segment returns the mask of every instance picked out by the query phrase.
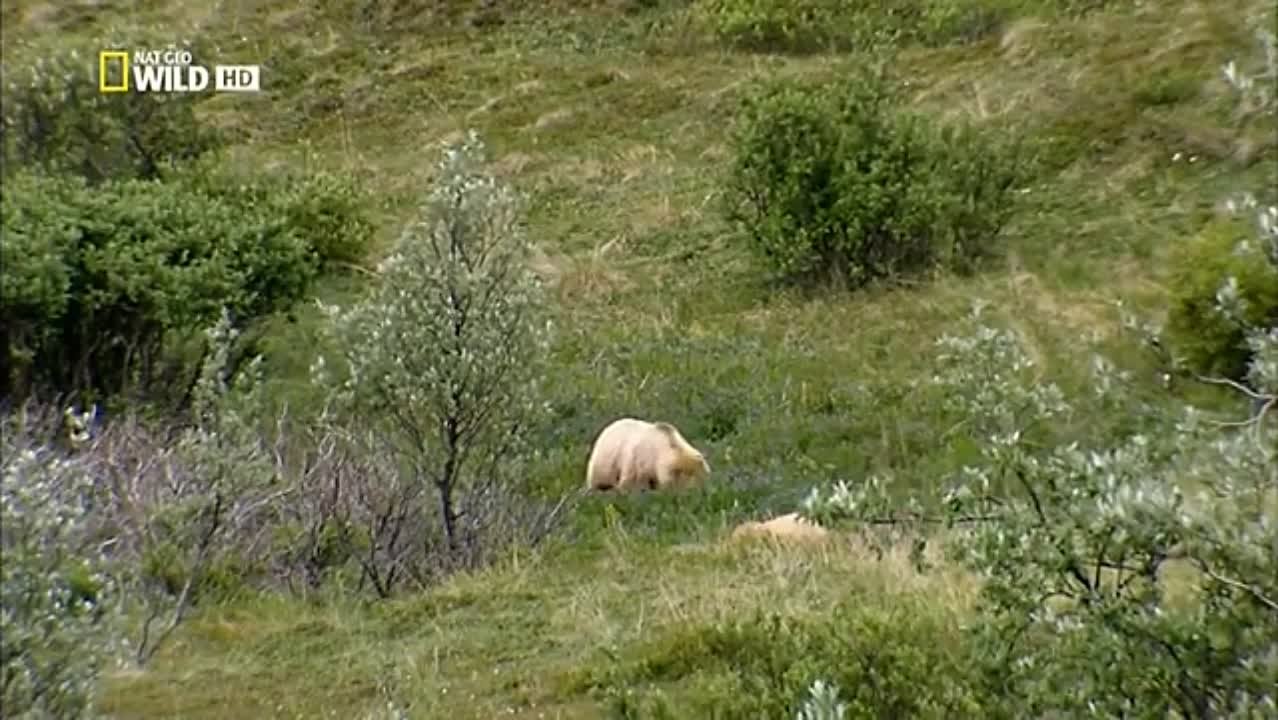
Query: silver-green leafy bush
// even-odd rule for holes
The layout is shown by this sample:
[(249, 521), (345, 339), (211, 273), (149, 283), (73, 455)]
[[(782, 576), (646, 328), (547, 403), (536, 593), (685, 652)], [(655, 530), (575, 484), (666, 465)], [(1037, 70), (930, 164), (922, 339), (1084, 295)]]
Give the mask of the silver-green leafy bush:
[(210, 332), (210, 351), (194, 393), (195, 418), (175, 433), (157, 433), (130, 413), (99, 424), (92, 411), (56, 413), (32, 399), (3, 418), (3, 493), (0, 526), (3, 614), (1, 657), (5, 716), (78, 717), (90, 712), (99, 672), (112, 659), (146, 662), (196, 603), (214, 572), (251, 566), (274, 507), (287, 493), (274, 483), (274, 469), (242, 407), (253, 395), (241, 393), (233, 403), (223, 377), (234, 332), (226, 315)]
[(839, 691), (837, 685), (829, 684), (822, 680), (818, 679), (809, 687), (809, 696), (796, 716), (796, 720), (846, 720), (846, 705), (839, 700)]
[(1266, 117), (1274, 116), (1278, 111), (1278, 94), (1274, 89), (1274, 83), (1278, 81), (1278, 38), (1273, 30), (1272, 9), (1263, 9), (1250, 19), (1255, 28), (1255, 33), (1261, 53), (1254, 70), (1241, 66), (1238, 60), (1231, 60), (1222, 66), (1221, 71), (1226, 82), (1238, 92), (1239, 100), (1236, 113), (1244, 122), (1256, 121), (1263, 122)]
[(368, 551), (383, 551), (364, 563), (365, 574), (383, 595), (404, 574), (424, 582), (431, 568), (476, 562), (488, 553), (495, 537), (527, 532), (536, 538), (546, 526), (547, 514), (513, 518), (537, 504), (521, 496), (526, 475), (520, 463), (530, 455), (527, 433), (546, 411), (539, 386), (550, 337), (550, 323), (540, 282), (527, 263), (529, 245), (521, 226), (517, 194), (482, 172), (484, 146), (476, 133), (445, 149), (435, 186), (426, 199), (420, 218), (406, 227), (390, 255), (381, 264), (373, 292), (349, 310), (330, 309), (344, 376), (334, 389), (334, 405), (355, 422), (368, 444), (385, 449), (399, 466), (391, 484), (366, 495), (360, 510)]
[[(236, 334), (226, 313), (207, 333), (208, 350), (192, 394), (193, 410), (189, 418), (166, 418), (171, 423), (159, 423), (127, 408), (98, 423), (69, 413), (60, 432), (74, 432), (70, 448), (92, 491), (92, 513), (85, 517), (93, 536), (107, 548), (119, 603), (129, 612), (128, 638), (133, 661), (144, 664), (183, 621), (189, 611), (208, 596), (235, 589), (264, 572), (265, 538), (275, 523), (281, 503), (291, 495), (291, 486), (281, 480), (277, 459), (266, 445), (257, 423), (257, 362), (253, 360), (230, 388), (227, 382), (229, 356)], [(39, 434), (28, 430), (26, 436), (39, 439)]]
[[(974, 437), (982, 439), (981, 461), (963, 469), (940, 500), (953, 532), (947, 546), (953, 558), (982, 577), (980, 601), (970, 638), (987, 662), (987, 692), (1032, 715), (1095, 713), (1106, 716), (1254, 717), (1278, 711), (1278, 526), (1275, 505), (1278, 482), (1278, 428), (1264, 426), (1257, 417), (1241, 428), (1220, 428), (1193, 407), (1158, 433), (1132, 435), (1092, 449), (1076, 444), (1045, 447), (1028, 439), (1036, 430), (1065, 416), (1072, 407), (1059, 388), (1034, 376), (1035, 364), (1011, 332), (986, 325), (976, 313), (971, 333), (947, 335), (938, 340), (936, 385), (945, 390)], [(846, 485), (839, 492), (814, 492), (804, 510), (820, 517), (857, 521), (876, 520), (883, 504), (873, 484), (863, 491)], [(1096, 364), (1109, 412), (1123, 412), (1126, 381), (1104, 361)]]
[(110, 560), (89, 516), (94, 510), (94, 476), (84, 462), (41, 441), (42, 433), (25, 422), (31, 418), (21, 410), (6, 418), (2, 434), (3, 468), (0, 472), (0, 703), (6, 717), (81, 717), (91, 714), (97, 679), (105, 665), (119, 654), (121, 594), (112, 575)]
[(1267, 220), (1268, 210), (1257, 207), (1254, 198), (1247, 197), (1233, 204), (1233, 216), (1214, 220), (1200, 234), (1175, 248), (1172, 257), (1170, 283), (1172, 294), (1167, 323), (1169, 346), (1175, 353), (1172, 363), (1180, 370), (1236, 381), (1245, 381), (1252, 352), (1247, 336), (1256, 328), (1270, 327), (1278, 322), (1278, 263), (1273, 261), (1273, 240), (1253, 231), (1252, 222), (1242, 214), (1255, 212), (1261, 220)]
[[(1168, 323), (1177, 357), (1170, 358), (1172, 366), (1186, 366), (1193, 372), (1219, 376), (1226, 381), (1246, 381), (1259, 407), (1267, 401), (1259, 389), (1268, 365), (1264, 360), (1253, 362), (1265, 344), (1264, 335), (1278, 330), (1278, 196), (1272, 186), (1255, 193), (1242, 192), (1224, 202), (1229, 218), (1213, 223), (1206, 231), (1179, 250), (1179, 262), (1173, 275), (1174, 297)], [(1274, 32), (1262, 24), (1273, 24), (1272, 8), (1253, 18), (1260, 49), (1259, 59), (1253, 62), (1228, 61), (1221, 69), (1222, 77), (1236, 93), (1235, 121), (1241, 132), (1256, 131), (1270, 143), (1278, 136), (1278, 97), (1273, 88), (1278, 78), (1278, 49)]]

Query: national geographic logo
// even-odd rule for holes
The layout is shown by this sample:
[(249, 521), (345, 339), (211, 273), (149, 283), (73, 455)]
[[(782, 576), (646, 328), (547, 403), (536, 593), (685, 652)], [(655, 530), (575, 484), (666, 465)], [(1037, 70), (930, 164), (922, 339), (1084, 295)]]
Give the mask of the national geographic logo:
[(155, 92), (170, 93), (190, 93), (208, 91), (212, 79), (212, 89), (217, 92), (260, 92), (260, 65), (215, 65), (211, 68), (194, 64), (190, 51), (178, 49), (160, 50), (139, 50), (132, 52), (120, 50), (104, 50), (99, 53), (99, 89), (101, 93)]

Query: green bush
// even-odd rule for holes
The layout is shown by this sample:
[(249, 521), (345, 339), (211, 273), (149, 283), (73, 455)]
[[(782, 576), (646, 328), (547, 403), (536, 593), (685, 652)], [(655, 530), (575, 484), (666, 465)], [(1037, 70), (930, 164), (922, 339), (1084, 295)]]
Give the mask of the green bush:
[(336, 266), (362, 263), (366, 258), (375, 228), (367, 210), (371, 197), (353, 176), (322, 170), (306, 173), (290, 169), (264, 174), (242, 177), (208, 163), (197, 161), (174, 175), (192, 189), (227, 200), (239, 206), (260, 207), (263, 213), (274, 215), (309, 244), (317, 255), (322, 270)]
[(843, 24), (836, 22), (836, 10), (831, 3), (814, 0), (795, 2), (784, 2), (780, 0), (713, 0), (702, 4), (700, 11), (717, 36), (728, 44), (742, 49), (760, 51), (812, 51), (838, 45), (848, 39), (833, 34), (831, 29)]
[[(171, 164), (198, 158), (224, 144), (223, 134), (198, 119), (194, 109), (201, 98), (200, 94), (164, 93), (101, 93), (98, 89), (98, 49), (120, 46), (106, 39), (100, 43), (46, 46), (20, 42), (15, 56), (24, 59), (24, 63), (6, 63), (2, 74), (5, 81), (0, 95), (5, 111), (0, 119), (0, 169), (6, 177), (23, 169), (76, 174), (93, 184), (112, 179), (137, 178), (150, 179), (162, 176)], [(149, 46), (135, 35), (127, 45)], [(189, 47), (199, 64), (200, 46)], [(157, 42), (148, 47), (163, 48), (167, 43)]]
[(856, 287), (884, 278), (923, 272), (937, 266), (965, 267), (989, 253), (1013, 207), (1011, 191), (1025, 171), (1020, 147), (972, 127), (940, 128), (897, 107), (897, 97), (881, 74), (866, 74), (849, 81), (815, 87), (770, 82), (748, 97), (733, 140), (735, 156), (728, 184), (729, 217), (743, 228), (753, 245), (784, 279), (792, 281), (834, 280)]
[(982, 0), (894, 0), (890, 2), (842, 2), (835, 0), (709, 0), (700, 4), (698, 11), (702, 20), (721, 41), (733, 47), (747, 51), (804, 53), (825, 50), (861, 50), (881, 45), (913, 43), (934, 46), (978, 41), (998, 31), (1018, 6), (1015, 0), (986, 1)]
[[(348, 185), (324, 175), (302, 182), (215, 180), (201, 172), (182, 171), (163, 182), (132, 179), (106, 182), (92, 187), (85, 179), (17, 173), (8, 178), (0, 213), (4, 237), (0, 314), (6, 329), (4, 380), (19, 397), (40, 387), (89, 392), (98, 400), (135, 387), (156, 398), (177, 390), (191, 375), (189, 363), (175, 354), (174, 343), (213, 323), (225, 306), (239, 325), (286, 308), (301, 298), (328, 260), (353, 258), (372, 230)], [(162, 388), (162, 378), (180, 385)], [(172, 363), (184, 368), (174, 374)]]
[(1171, 260), (1170, 299), (1168, 330), (1175, 349), (1196, 372), (1239, 380), (1245, 376), (1251, 351), (1247, 343), (1247, 327), (1273, 327), (1278, 325), (1278, 267), (1266, 255), (1264, 246), (1243, 218), (1231, 218), (1212, 222), (1196, 237), (1176, 248)]

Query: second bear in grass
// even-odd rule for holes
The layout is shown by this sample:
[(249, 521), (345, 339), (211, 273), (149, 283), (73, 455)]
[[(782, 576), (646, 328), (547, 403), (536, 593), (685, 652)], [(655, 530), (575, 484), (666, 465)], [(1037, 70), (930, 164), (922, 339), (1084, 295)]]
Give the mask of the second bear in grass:
[(623, 418), (615, 421), (602, 430), (595, 440), (588, 463), (586, 489), (601, 491), (661, 490), (687, 487), (703, 482), (710, 472), (710, 468), (702, 453), (686, 441), (673, 425), (663, 422), (649, 422), (632, 418)]
[(737, 526), (730, 535), (730, 539), (735, 541), (757, 539), (764, 539), (785, 542), (823, 542), (831, 538), (830, 531), (797, 513), (790, 513), (764, 521), (746, 521)]

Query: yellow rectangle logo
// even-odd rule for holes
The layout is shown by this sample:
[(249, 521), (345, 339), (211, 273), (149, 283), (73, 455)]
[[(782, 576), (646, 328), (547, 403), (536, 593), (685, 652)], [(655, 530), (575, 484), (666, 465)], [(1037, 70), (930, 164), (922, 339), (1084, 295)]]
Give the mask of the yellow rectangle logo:
[[(101, 51), (99, 55), (99, 89), (101, 93), (110, 93), (129, 92), (129, 55), (127, 51)], [(118, 61), (120, 65), (120, 81), (115, 84), (108, 83), (108, 74), (107, 70), (109, 61)]]

